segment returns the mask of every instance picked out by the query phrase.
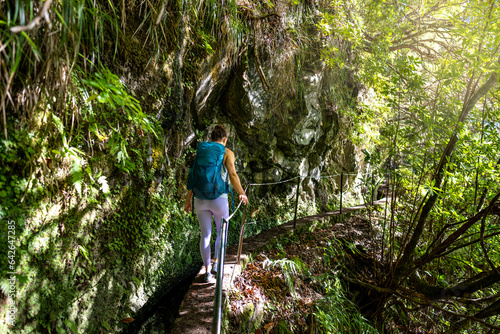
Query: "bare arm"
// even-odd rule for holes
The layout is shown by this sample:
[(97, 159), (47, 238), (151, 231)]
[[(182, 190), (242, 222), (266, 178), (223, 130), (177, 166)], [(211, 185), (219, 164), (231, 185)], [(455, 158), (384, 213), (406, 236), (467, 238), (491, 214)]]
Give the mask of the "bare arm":
[(226, 155), (224, 163), (228, 171), (229, 176), (231, 183), (236, 190), (238, 192), (240, 201), (243, 201), (244, 205), (248, 204), (248, 199), (241, 185), (241, 183), (238, 175), (237, 174), (235, 166), (235, 157), (234, 153), (230, 150), (226, 148)]

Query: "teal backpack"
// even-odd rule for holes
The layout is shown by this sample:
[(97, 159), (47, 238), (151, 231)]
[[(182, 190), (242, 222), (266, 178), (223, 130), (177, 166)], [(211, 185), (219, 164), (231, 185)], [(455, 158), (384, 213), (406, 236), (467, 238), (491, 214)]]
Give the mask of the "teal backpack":
[(196, 157), (193, 166), (190, 168), (188, 178), (187, 189), (192, 191), (195, 197), (201, 199), (212, 200), (217, 198), (221, 195), (229, 192), (228, 173), (226, 173), (225, 181), (222, 178), (222, 169), (226, 170), (223, 161), (225, 150), (224, 145), (214, 142), (202, 142), (198, 144)]

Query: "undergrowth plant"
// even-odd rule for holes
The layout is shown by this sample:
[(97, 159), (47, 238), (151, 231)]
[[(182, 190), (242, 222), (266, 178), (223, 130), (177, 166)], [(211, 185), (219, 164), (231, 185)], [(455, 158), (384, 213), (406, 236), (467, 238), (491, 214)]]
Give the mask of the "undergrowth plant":
[(294, 277), (300, 274), (307, 269), (304, 263), (297, 258), (291, 260), (286, 258), (275, 260), (271, 260), (266, 258), (263, 263), (263, 268), (276, 268), (280, 270), (284, 276), (285, 283), (286, 283), (292, 296), (296, 297), (294, 282)]
[(81, 81), (80, 88), (86, 104), (82, 121), (88, 124), (88, 130), (95, 135), (96, 140), (101, 142), (109, 148), (110, 153), (116, 157), (116, 166), (126, 172), (133, 172), (136, 166), (129, 153), (128, 149), (138, 156), (142, 155), (138, 150), (130, 147), (130, 143), (135, 139), (139, 139), (149, 132), (158, 138), (154, 129), (154, 124), (142, 110), (139, 100), (130, 95), (118, 76), (105, 67), (88, 76), (82, 71), (78, 72), (77, 80)]
[(344, 334), (357, 333), (364, 333), (377, 334), (380, 332), (372, 326), (361, 314), (354, 303), (345, 292), (346, 288), (337, 276), (325, 276), (319, 281), (326, 293), (325, 296), (319, 300), (314, 307), (314, 314), (318, 322), (318, 333), (340, 333)]
[[(330, 227), (321, 230), (317, 230), (279, 237), (278, 241), (255, 256), (252, 266), (248, 266), (236, 282), (229, 295), (231, 307), (231, 323), (241, 330), (248, 327), (257, 330), (266, 330), (271, 333), (316, 332), (321, 333), (380, 333), (361, 313), (346, 282), (342, 278), (347, 263), (352, 260), (349, 255), (359, 251), (350, 240), (334, 238)], [(257, 313), (261, 302), (265, 311), (263, 317)], [(229, 327), (229, 333), (235, 328)]]

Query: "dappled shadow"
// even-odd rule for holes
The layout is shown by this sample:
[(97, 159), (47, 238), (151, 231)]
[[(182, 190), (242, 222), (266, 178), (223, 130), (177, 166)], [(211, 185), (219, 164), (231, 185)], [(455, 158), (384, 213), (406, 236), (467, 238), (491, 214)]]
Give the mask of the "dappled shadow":
[[(153, 222), (154, 218), (162, 219), (162, 206), (148, 197), (141, 200), (136, 196), (137, 188), (125, 186), (119, 197), (107, 208), (102, 208), (107, 198), (101, 198), (89, 204), (86, 199), (73, 202), (71, 208), (45, 218), (42, 222), (37, 224), (32, 216), (28, 218), (18, 252), (18, 265), (19, 298), (13, 302), (19, 310), (16, 316), (16, 328), (39, 333), (53, 332), (63, 328), (78, 332), (97, 333), (126, 329), (134, 326), (120, 321), (125, 318), (136, 317), (140, 320), (161, 298), (169, 290), (181, 280), (192, 274), (194, 268), (198, 268), (201, 261), (197, 256), (198, 248), (198, 237), (194, 232), (198, 226), (192, 226), (185, 221), (173, 221)], [(156, 228), (161, 225), (164, 232), (161, 239), (148, 237), (157, 232)], [(154, 245), (153, 240), (161, 240), (164, 244)], [(128, 235), (124, 231), (139, 232)], [(183, 238), (177, 239), (181, 235), (189, 235)]]

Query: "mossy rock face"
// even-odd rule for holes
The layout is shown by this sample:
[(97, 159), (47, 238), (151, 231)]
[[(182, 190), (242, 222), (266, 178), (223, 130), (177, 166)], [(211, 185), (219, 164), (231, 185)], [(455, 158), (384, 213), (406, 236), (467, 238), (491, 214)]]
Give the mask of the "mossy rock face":
[[(321, 57), (319, 50), (313, 52), (281, 69), (278, 65), (280, 61), (277, 56), (260, 50), (260, 62), (256, 57), (252, 46), (242, 53), (241, 59), (237, 64), (229, 65), (224, 55), (224, 46), (220, 46), (220, 52), (215, 52), (202, 68), (193, 100), (193, 116), (198, 119), (198, 127), (208, 135), (210, 124), (223, 123), (231, 128), (231, 142), (238, 142), (235, 147), (228, 146), (236, 152), (238, 170), (250, 180), (257, 183), (274, 182), (300, 175), (305, 176), (313, 176), (318, 181), (325, 172), (327, 164), (334, 163), (336, 172), (355, 173), (360, 169), (360, 155), (353, 143), (344, 138), (339, 112), (340, 107), (334, 103), (335, 97), (331, 90), (331, 81), (334, 76), (333, 71), (320, 61)], [(310, 182), (302, 189), (303, 195), (314, 201), (316, 197), (317, 182)], [(316, 31), (310, 31), (311, 39), (317, 38)], [(350, 85), (349, 78), (344, 78), (346, 88)], [(214, 72), (214, 63), (219, 65)]]

